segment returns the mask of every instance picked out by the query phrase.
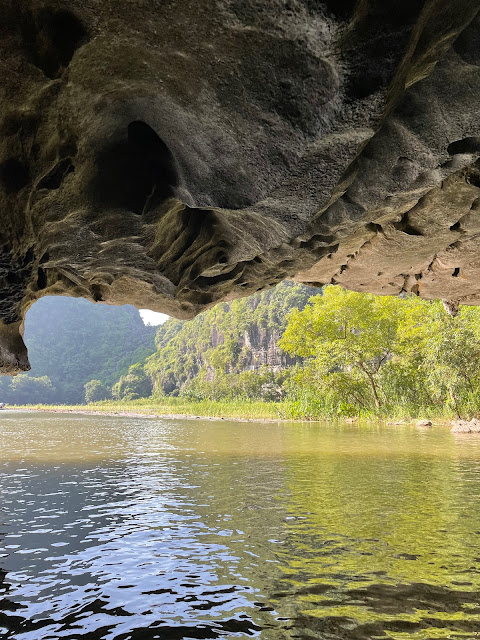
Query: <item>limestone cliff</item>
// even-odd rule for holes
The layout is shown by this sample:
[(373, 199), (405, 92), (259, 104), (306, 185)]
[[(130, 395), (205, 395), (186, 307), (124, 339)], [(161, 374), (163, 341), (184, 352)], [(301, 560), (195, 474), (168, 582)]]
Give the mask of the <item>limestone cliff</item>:
[(480, 303), (480, 264), (478, 256), (480, 185), (480, 41), (479, 0), (203, 0), (179, 2), (175, 0), (0, 0), (0, 207), (2, 222), (0, 249), (0, 369), (13, 373), (30, 367), (21, 337), (25, 310), (43, 295), (73, 295), (111, 304), (129, 303), (188, 319), (218, 301), (245, 296), (289, 277), (315, 285), (332, 282), (361, 291), (394, 294), (404, 291), (469, 304)]
[(303, 308), (312, 295), (318, 294), (318, 290), (286, 281), (275, 288), (255, 295), (249, 298), (221, 304), (201, 314), (189, 322), (170, 319), (158, 329), (156, 339), (157, 352), (147, 359), (145, 368), (156, 390), (169, 394), (178, 392), (185, 384), (203, 371), (207, 381), (213, 380), (216, 375), (249, 371), (270, 371), (276, 373), (300, 361), (289, 356), (276, 345), (285, 329), (288, 313), (294, 308)]

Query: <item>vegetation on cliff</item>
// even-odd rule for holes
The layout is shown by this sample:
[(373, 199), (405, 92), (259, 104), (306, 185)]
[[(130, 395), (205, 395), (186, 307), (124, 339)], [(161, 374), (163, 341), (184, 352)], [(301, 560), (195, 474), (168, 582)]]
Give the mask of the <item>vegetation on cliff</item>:
[(158, 329), (155, 341), (158, 350), (146, 360), (145, 370), (152, 380), (157, 394), (172, 395), (184, 394), (194, 399), (236, 397), (263, 399), (262, 386), (266, 384), (278, 385), (285, 377), (284, 370), (300, 360), (290, 356), (278, 347), (277, 343), (286, 328), (288, 315), (294, 308), (303, 309), (312, 295), (319, 290), (290, 282), (284, 282), (274, 288), (249, 297), (219, 304), (188, 322), (170, 319)]
[[(191, 321), (170, 319), (157, 329), (154, 346), (151, 328), (144, 327), (137, 310), (107, 308), (120, 314), (94, 326), (81, 314), (96, 309), (103, 314), (105, 307), (81, 301), (80, 312), (62, 317), (68, 328), (59, 329), (56, 347), (31, 343), (32, 356), (46, 354), (45, 361), (28, 376), (18, 376), (9, 383), (10, 396), (2, 391), (2, 401), (21, 403), (103, 401), (125, 406), (132, 403), (149, 411), (201, 414), (207, 410), (216, 415), (230, 415), (227, 408), (235, 403), (235, 415), (252, 416), (252, 412), (265, 417), (312, 418), (363, 415), (406, 416), (471, 416), (480, 412), (480, 308), (463, 306), (455, 318), (446, 313), (441, 302), (428, 302), (415, 297), (383, 297), (357, 293), (329, 285), (323, 292), (286, 281), (276, 288), (248, 298), (219, 304)], [(34, 336), (41, 337), (41, 326), (36, 326)], [(93, 335), (97, 345), (88, 342)]]

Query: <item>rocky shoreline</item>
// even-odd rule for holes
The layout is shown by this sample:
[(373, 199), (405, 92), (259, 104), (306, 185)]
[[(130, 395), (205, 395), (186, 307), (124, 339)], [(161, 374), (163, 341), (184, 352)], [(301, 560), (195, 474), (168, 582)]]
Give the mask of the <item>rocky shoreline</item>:
[[(127, 410), (123, 411), (76, 408), (59, 407), (58, 408), (50, 407), (14, 407), (7, 409), (16, 411), (76, 414), (81, 415), (101, 415), (111, 417), (150, 418), (157, 419), (162, 418), (168, 420), (198, 420), (249, 423), (255, 422), (270, 423), (331, 422), (327, 420), (307, 420), (254, 417), (256, 418), (221, 416), (213, 416), (193, 414), (131, 411)], [(474, 418), (470, 420), (440, 421), (432, 421), (427, 419), (419, 420), (410, 420), (406, 419), (391, 421), (379, 420), (387, 426), (414, 426), (418, 428), (445, 427), (451, 426), (451, 433), (480, 433), (480, 420)], [(362, 421), (359, 417), (342, 419), (347, 424), (357, 424)]]
[(451, 433), (480, 433), (480, 420), (474, 418), (470, 420), (457, 420), (452, 422), (452, 426)]

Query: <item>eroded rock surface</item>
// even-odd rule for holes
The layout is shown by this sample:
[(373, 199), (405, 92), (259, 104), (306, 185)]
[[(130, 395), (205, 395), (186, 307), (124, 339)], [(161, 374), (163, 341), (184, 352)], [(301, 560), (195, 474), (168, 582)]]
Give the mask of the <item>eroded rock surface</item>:
[(480, 2), (471, 0), (337, 0), (184, 0), (0, 0), (0, 203), (2, 220), (0, 250), (0, 341), (0, 366), (8, 373), (29, 367), (19, 335), (27, 308), (42, 295), (72, 295), (113, 304), (131, 303), (187, 319), (218, 300), (247, 295), (289, 277), (315, 285), (333, 282), (354, 290), (388, 294), (404, 292), (466, 304), (480, 304), (480, 107)]

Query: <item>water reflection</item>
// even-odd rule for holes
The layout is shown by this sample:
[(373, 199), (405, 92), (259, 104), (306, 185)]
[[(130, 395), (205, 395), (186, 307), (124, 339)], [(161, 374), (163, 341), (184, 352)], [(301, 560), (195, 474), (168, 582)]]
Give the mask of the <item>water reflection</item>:
[(161, 421), (77, 416), (2, 414), (0, 454), (1, 515), (0, 632), (7, 638), (41, 640), (53, 638), (126, 639), (249, 638), (275, 639), (306, 638), (470, 638), (480, 636), (480, 515), (477, 504), (480, 488), (480, 440), (456, 439), (445, 429), (422, 433), (407, 428), (329, 427), (318, 425), (269, 425)]

